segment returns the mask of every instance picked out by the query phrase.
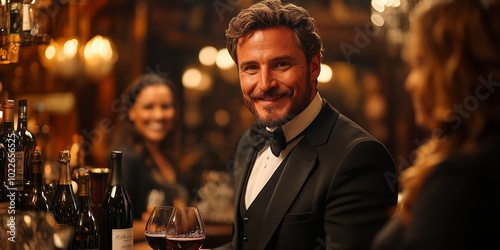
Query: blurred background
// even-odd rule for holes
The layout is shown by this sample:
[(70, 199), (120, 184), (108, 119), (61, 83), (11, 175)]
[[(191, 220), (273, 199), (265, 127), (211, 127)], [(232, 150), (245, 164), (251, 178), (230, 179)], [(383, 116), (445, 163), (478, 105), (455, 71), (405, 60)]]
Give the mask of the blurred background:
[[(30, 44), (17, 44), (7, 35), (2, 36), (2, 54), (17, 45), (18, 55), (0, 64), (0, 99), (28, 99), (29, 129), (34, 132), (47, 160), (57, 161), (57, 152), (71, 147), (73, 135), (80, 134), (84, 138), (86, 150), (86, 164), (106, 168), (109, 154), (103, 147), (105, 140), (114, 131), (119, 110), (117, 105), (124, 87), (140, 74), (150, 72), (160, 73), (173, 79), (182, 91), (182, 144), (177, 146), (183, 151), (182, 169), (199, 179), (207, 170), (224, 171), (230, 162), (233, 147), (240, 134), (253, 122), (252, 115), (243, 107), (236, 68), (225, 50), (224, 32), (231, 18), (257, 0), (32, 0), (39, 17), (39, 32), (53, 38)], [(421, 132), (414, 126), (410, 98), (403, 88), (407, 69), (399, 56), (408, 26), (408, 14), (415, 2), (407, 0), (290, 0), (308, 9), (316, 21), (326, 50), (320, 78), (320, 94), (343, 113), (358, 123), (386, 145), (400, 170), (408, 166), (412, 159), (414, 149), (421, 144)], [(3, 9), (6, 0), (1, 1)]]

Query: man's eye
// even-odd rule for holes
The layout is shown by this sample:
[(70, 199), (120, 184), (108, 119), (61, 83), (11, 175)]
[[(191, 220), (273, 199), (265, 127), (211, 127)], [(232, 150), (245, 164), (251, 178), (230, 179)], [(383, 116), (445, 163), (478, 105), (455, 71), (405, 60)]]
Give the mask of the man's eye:
[(279, 62), (276, 64), (277, 68), (287, 68), (291, 65), (287, 62)]
[(246, 67), (245, 66), (244, 71), (251, 72), (258, 70), (258, 67), (253, 65), (251, 65)]

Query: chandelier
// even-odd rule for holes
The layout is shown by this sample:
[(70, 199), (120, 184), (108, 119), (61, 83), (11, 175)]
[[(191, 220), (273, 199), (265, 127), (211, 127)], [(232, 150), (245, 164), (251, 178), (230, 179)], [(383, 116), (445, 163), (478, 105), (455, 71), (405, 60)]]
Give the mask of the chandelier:
[(118, 58), (115, 46), (111, 39), (102, 35), (96, 35), (87, 42), (84, 37), (89, 33), (89, 30), (84, 31), (80, 30), (82, 26), (89, 27), (90, 18), (84, 14), (88, 9), (88, 1), (69, 0), (65, 8), (60, 8), (62, 13), (61, 18), (67, 17), (67, 24), (61, 28), (65, 33), (56, 39), (51, 40), (47, 46), (40, 46), (39, 51), (42, 65), (52, 74), (66, 79), (85, 78), (91, 80), (98, 80), (107, 75), (111, 72)]
[(372, 10), (371, 19), (372, 22), (384, 36), (389, 48), (393, 52), (397, 52), (405, 41), (407, 33), (409, 29), (409, 15), (418, 0), (372, 0), (371, 3)]
[(118, 58), (117, 52), (113, 43), (109, 38), (97, 34), (83, 45), (78, 37), (69, 37), (51, 41), (49, 45), (41, 48), (41, 61), (43, 66), (50, 72), (64, 78), (70, 78), (84, 76), (92, 80), (98, 80), (108, 74), (113, 68)]

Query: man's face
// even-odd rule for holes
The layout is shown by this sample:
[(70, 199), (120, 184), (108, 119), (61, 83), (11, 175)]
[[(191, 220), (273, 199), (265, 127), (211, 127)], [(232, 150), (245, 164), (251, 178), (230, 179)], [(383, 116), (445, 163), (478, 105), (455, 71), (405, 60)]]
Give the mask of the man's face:
[(306, 62), (305, 54), (299, 46), (296, 37), (291, 29), (283, 26), (278, 26), (255, 31), (239, 39), (237, 47), (238, 68), (242, 93), (245, 104), (254, 115), (258, 123), (271, 127), (278, 127), (290, 120), (304, 110), (309, 104), (316, 94), (316, 80), (320, 72), (320, 58), (319, 54), (313, 57), (310, 63)]

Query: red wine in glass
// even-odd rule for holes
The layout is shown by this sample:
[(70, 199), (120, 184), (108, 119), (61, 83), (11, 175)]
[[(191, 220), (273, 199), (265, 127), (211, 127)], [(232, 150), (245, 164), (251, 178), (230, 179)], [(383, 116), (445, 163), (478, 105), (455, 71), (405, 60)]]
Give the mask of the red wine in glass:
[(197, 250), (201, 248), (205, 239), (205, 237), (182, 238), (170, 237), (169, 237), (165, 239), (167, 239), (168, 245), (171, 249), (178, 250)]
[(198, 209), (195, 207), (175, 207), (169, 220), (166, 233), (167, 237), (166, 237), (169, 247), (175, 250), (197, 250), (201, 248), (204, 242), (206, 236), (205, 231), (205, 226)]
[(169, 249), (166, 237), (166, 234), (161, 232), (146, 232), (145, 234), (146, 242), (147, 240), (149, 246), (154, 249)]
[(170, 206), (156, 206), (151, 213), (145, 228), (144, 234), (147, 242), (150, 247), (155, 250), (172, 250), (168, 246), (166, 235), (166, 230), (168, 225), (169, 219), (174, 208)]

